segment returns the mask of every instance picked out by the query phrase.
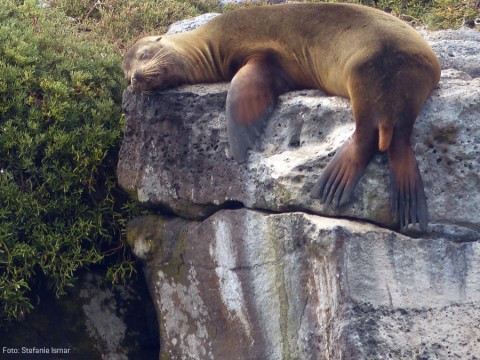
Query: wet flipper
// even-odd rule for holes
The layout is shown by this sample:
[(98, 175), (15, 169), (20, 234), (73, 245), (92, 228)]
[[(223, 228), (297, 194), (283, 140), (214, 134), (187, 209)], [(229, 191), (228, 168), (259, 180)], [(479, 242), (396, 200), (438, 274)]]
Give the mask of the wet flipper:
[(273, 68), (267, 61), (257, 58), (252, 58), (245, 63), (236, 74), (233, 78), (227, 96), (226, 105), (227, 127), (227, 134), (231, 152), (235, 160), (240, 163), (245, 162), (248, 149), (254, 149), (256, 141), (263, 131), (267, 120), (274, 107), (277, 95), (277, 90), (275, 87)]
[(428, 222), (428, 212), (425, 193), (423, 184), (414, 153), (409, 143), (403, 142), (400, 140), (395, 139), (392, 144), (388, 152), (388, 157), (391, 177), (392, 195), (392, 204), (393, 216), (399, 223), (401, 230), (411, 224), (419, 224), (422, 231), (426, 231)]

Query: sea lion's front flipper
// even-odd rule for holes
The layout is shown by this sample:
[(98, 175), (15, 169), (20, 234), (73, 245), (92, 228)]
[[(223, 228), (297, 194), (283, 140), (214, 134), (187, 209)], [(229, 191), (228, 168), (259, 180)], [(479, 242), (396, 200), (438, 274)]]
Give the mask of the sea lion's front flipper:
[(350, 140), (343, 144), (323, 171), (318, 182), (313, 188), (310, 197), (319, 199), (328, 206), (338, 207), (348, 203), (352, 196), (356, 185), (363, 174), (366, 167), (376, 151), (376, 141), (373, 133), (367, 137), (360, 135), (356, 131)]
[(261, 59), (253, 58), (245, 63), (236, 74), (233, 78), (227, 96), (226, 105), (227, 127), (227, 134), (231, 152), (235, 160), (240, 163), (245, 162), (247, 151), (249, 149), (254, 149), (256, 141), (263, 131), (266, 121), (274, 108), (277, 92), (275, 85), (273, 70), (274, 66)]
[(392, 196), (392, 203), (393, 215), (399, 222), (401, 230), (409, 224), (414, 224), (419, 223), (422, 231), (426, 231), (428, 222), (428, 212), (423, 183), (413, 151), (407, 137), (402, 137), (395, 136), (388, 151), (388, 158), (391, 176)]

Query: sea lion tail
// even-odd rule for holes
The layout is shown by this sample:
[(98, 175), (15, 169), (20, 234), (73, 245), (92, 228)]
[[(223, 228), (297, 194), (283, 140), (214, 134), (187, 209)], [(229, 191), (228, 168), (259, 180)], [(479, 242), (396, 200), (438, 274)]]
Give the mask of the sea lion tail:
[(381, 152), (385, 152), (390, 147), (391, 139), (392, 141), (393, 130), (393, 126), (382, 121), (379, 125), (379, 141), (378, 145), (380, 153)]

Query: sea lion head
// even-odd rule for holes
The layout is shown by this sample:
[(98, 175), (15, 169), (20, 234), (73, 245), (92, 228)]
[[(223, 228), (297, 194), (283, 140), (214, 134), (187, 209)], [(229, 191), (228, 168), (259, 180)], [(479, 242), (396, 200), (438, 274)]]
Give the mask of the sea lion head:
[(180, 72), (178, 66), (181, 62), (172, 46), (164, 40), (165, 36), (149, 36), (138, 40), (128, 51), (124, 59), (123, 66), (125, 77), (128, 83), (136, 90), (148, 93), (180, 85)]

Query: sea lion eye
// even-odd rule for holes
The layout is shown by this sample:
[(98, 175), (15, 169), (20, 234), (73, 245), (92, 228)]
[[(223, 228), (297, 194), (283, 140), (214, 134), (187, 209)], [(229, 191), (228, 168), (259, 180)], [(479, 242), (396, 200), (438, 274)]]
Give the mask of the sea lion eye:
[(142, 54), (140, 56), (140, 60), (144, 60), (149, 54), (149, 51), (148, 50), (144, 50)]

